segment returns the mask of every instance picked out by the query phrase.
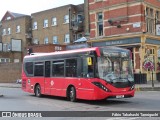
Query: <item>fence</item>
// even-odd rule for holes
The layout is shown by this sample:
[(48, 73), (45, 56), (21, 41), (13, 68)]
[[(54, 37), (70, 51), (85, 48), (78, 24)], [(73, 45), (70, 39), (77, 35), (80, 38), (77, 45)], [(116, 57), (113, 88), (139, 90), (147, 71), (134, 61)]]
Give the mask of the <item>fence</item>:
[(0, 64), (0, 83), (12, 83), (16, 82), (17, 79), (21, 79), (21, 73), (22, 67), (22, 63), (2, 63), (4, 64)]
[(134, 74), (135, 85), (136, 84), (147, 84), (147, 74), (144, 74), (140, 73), (138, 74)]

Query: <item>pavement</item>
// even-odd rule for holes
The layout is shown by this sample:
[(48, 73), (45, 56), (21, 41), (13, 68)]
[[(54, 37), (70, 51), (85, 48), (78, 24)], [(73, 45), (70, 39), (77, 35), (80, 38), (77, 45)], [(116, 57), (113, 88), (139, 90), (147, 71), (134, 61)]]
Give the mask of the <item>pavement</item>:
[[(160, 82), (156, 81), (155, 80), (153, 85), (152, 82), (153, 81), (148, 81), (147, 84), (135, 84), (135, 87), (136, 91), (160, 91)], [(16, 84), (18, 83), (0, 83), (0, 87), (15, 88), (21, 88), (21, 84), (20, 83)]]

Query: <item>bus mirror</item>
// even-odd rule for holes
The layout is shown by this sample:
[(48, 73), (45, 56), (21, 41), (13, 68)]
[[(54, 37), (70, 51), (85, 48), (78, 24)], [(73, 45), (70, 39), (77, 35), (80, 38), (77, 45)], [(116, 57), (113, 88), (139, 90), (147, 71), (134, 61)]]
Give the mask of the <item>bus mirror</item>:
[(92, 65), (92, 61), (91, 57), (88, 57), (87, 59), (88, 65)]

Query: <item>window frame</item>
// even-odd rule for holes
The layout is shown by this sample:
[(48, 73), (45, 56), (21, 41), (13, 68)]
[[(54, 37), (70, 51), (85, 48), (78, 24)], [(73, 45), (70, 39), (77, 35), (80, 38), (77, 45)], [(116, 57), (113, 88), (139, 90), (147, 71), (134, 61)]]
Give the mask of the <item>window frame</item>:
[(38, 29), (38, 25), (37, 21), (34, 21), (33, 24), (32, 29), (34, 30)]
[(43, 28), (45, 28), (49, 27), (48, 19), (44, 19), (43, 24)]
[[(52, 39), (52, 43), (54, 44), (58, 44), (58, 36), (53, 36)], [(56, 38), (57, 39), (55, 39), (55, 38)], [(56, 43), (55, 41), (56, 40)]]
[[(97, 16), (97, 36), (103, 36), (104, 34), (104, 26), (103, 21), (104, 15), (103, 17), (103, 12), (98, 12), (96, 16)], [(102, 18), (100, 20), (100, 14)], [(103, 28), (100, 27), (101, 25), (102, 27)], [(100, 30), (100, 28), (101, 28), (101, 29)]]
[(17, 25), (16, 28), (16, 33), (20, 33), (20, 25)]
[(68, 32), (66, 35), (65, 33), (64, 39), (64, 43), (70, 43), (70, 34)]
[(57, 18), (56, 17), (52, 17), (52, 26), (56, 26), (57, 24)]
[(11, 33), (11, 28), (7, 28), (7, 34), (10, 35)]
[(64, 15), (64, 22), (65, 24), (69, 23), (69, 15)]
[(6, 30), (5, 27), (2, 31), (2, 35), (6, 35)]
[[(49, 39), (50, 38), (46, 37), (44, 39), (44, 44), (49, 44)], [(46, 40), (47, 40), (47, 41), (46, 42)]]

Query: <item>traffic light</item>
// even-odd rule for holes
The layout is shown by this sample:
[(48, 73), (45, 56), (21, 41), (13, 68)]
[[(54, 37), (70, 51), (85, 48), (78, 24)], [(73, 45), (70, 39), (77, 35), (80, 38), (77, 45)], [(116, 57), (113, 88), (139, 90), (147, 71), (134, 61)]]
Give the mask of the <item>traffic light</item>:
[(30, 55), (32, 52), (33, 54), (32, 48), (28, 48), (27, 50), (27, 54)]

